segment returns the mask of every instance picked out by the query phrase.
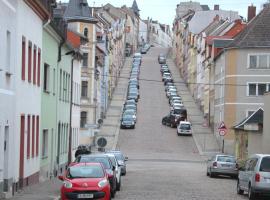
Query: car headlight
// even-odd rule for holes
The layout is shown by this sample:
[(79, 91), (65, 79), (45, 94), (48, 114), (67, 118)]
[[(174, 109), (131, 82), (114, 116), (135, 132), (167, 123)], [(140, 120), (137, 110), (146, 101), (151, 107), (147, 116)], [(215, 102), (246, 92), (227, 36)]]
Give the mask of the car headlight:
[(105, 180), (101, 180), (98, 184), (99, 187), (101, 188), (107, 185), (108, 183), (107, 179), (103, 179)]
[(67, 181), (63, 181), (65, 182), (63, 183), (65, 188), (72, 188), (72, 186), (73, 186), (71, 182)]

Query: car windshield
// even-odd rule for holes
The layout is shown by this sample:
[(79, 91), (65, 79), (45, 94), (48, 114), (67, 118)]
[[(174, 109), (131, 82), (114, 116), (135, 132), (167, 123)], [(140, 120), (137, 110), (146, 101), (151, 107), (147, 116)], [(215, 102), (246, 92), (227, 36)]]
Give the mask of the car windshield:
[(236, 161), (237, 160), (233, 157), (229, 156), (218, 156), (217, 161), (220, 162), (226, 162), (235, 163)]
[(111, 167), (110, 163), (108, 159), (109, 158), (103, 157), (88, 157), (84, 156), (86, 157), (79, 157), (81, 158), (77, 161), (81, 163), (83, 162), (86, 163), (91, 163), (96, 162), (101, 163), (104, 167), (106, 169), (110, 169)]
[(129, 96), (137, 96), (137, 94), (135, 93), (129, 93)]
[(117, 160), (121, 160), (124, 161), (124, 156), (121, 154), (115, 153), (117, 154), (114, 154)]
[(123, 121), (132, 122), (135, 120), (133, 118), (132, 115), (124, 115), (123, 117)]
[(265, 172), (270, 172), (270, 157), (264, 157), (261, 162), (260, 171)]
[(85, 165), (87, 166), (76, 166), (70, 167), (67, 171), (67, 178), (71, 179), (76, 178), (100, 178), (104, 177), (104, 173), (102, 167), (100, 166), (89, 166)]
[(180, 127), (180, 129), (186, 130), (190, 130), (191, 128), (190, 124), (181, 124)]
[(134, 115), (135, 113), (135, 111), (133, 110), (126, 110), (125, 112), (124, 110), (124, 115)]

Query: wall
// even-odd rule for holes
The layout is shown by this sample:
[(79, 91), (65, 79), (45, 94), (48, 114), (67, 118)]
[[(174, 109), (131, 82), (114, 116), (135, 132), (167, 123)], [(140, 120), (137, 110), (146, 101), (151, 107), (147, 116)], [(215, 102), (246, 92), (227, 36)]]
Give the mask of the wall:
[[(16, 41), (16, 18), (17, 2), (13, 1), (8, 3), (4, 1), (0, 1), (1, 12), (0, 13), (0, 38), (2, 38), (2, 42), (0, 44), (0, 49), (5, 50), (0, 53), (0, 116), (0, 183), (0, 199), (4, 195), (3, 191), (5, 191), (5, 195), (10, 196), (12, 193), (12, 186), (14, 174), (14, 166), (15, 162), (14, 157), (14, 153), (13, 149), (15, 144), (14, 143), (15, 136), (14, 125), (14, 113), (15, 109), (14, 105), (15, 103), (14, 94), (15, 96), (14, 89), (15, 85), (14, 84), (16, 73), (15, 69), (16, 49), (17, 48)], [(7, 31), (11, 32), (10, 33), (10, 52), (14, 52), (7, 58)], [(4, 143), (6, 140), (6, 150), (4, 150)], [(12, 72), (12, 75), (10, 76), (5, 73)], [(10, 65), (6, 65), (9, 59)]]
[[(33, 84), (33, 76), (31, 82), (28, 81), (28, 48), (27, 48), (29, 39), (33, 45), (35, 45), (42, 50), (42, 29), (43, 23), (41, 19), (37, 16), (33, 10), (24, 3), (24, 1), (18, 1), (17, 18), (17, 34), (16, 43), (21, 47), (23, 35), (26, 39), (26, 60), (25, 81), (22, 80), (21, 70), (22, 62), (22, 52), (21, 48), (18, 48), (17, 49), (17, 56), (16, 63), (17, 69), (16, 84), (16, 94), (15, 98), (20, 100), (16, 101), (15, 124), (15, 132), (17, 134), (14, 146), (14, 163), (15, 181), (19, 181), (19, 172), (21, 169), (21, 178), (24, 178), (23, 182), (23, 186), (34, 183), (38, 181), (38, 175), (40, 167), (40, 148), (35, 155), (32, 155), (32, 148), (31, 149), (31, 155), (28, 159), (26, 155), (27, 149), (27, 115), (33, 116), (40, 117), (41, 113), (41, 88), (37, 84)], [(25, 119), (24, 140), (20, 142), (21, 138), (20, 131), (21, 133), (20, 122), (21, 115), (25, 115)], [(21, 168), (20, 165), (20, 151), (22, 152), (21, 163)], [(32, 147), (32, 138), (30, 143)], [(35, 34), (33, 34), (33, 30), (35, 30)], [(31, 122), (31, 126), (32, 128), (32, 120)], [(20, 145), (24, 143), (24, 146)], [(33, 60), (30, 61), (33, 63)], [(33, 143), (36, 145), (36, 142)], [(31, 128), (30, 131), (32, 133)], [(33, 74), (33, 68), (32, 71)]]

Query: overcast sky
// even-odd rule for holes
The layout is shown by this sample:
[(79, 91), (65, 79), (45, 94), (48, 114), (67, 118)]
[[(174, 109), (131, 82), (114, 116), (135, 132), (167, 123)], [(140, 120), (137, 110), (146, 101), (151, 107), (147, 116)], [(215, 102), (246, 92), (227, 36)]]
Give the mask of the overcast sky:
[[(172, 0), (137, 0), (138, 7), (141, 11), (140, 14), (142, 19), (147, 19), (148, 16), (154, 20), (158, 20), (161, 23), (165, 23), (171, 25), (175, 16), (176, 5), (182, 2), (188, 1)], [(261, 10), (262, 6), (267, 0), (199, 0), (200, 4), (204, 4), (208, 5), (212, 10), (215, 4), (220, 4), (220, 9), (238, 11), (240, 15), (246, 18), (247, 14), (247, 7), (253, 3), (257, 8), (257, 14)], [(89, 7), (94, 5), (97, 6), (105, 5), (106, 3), (110, 3), (115, 6), (119, 7), (123, 5), (128, 5), (126, 6), (131, 7), (133, 0), (88, 0)], [(62, 2), (68, 2), (68, 0), (62, 0)]]

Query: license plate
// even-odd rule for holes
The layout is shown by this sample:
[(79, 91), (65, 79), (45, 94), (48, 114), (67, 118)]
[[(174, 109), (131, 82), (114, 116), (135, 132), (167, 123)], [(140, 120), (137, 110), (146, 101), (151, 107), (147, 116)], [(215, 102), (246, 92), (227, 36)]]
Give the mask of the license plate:
[(225, 167), (231, 167), (231, 165), (223, 164), (220, 166)]
[(93, 198), (95, 196), (92, 194), (78, 194), (78, 198), (81, 199), (89, 198)]

